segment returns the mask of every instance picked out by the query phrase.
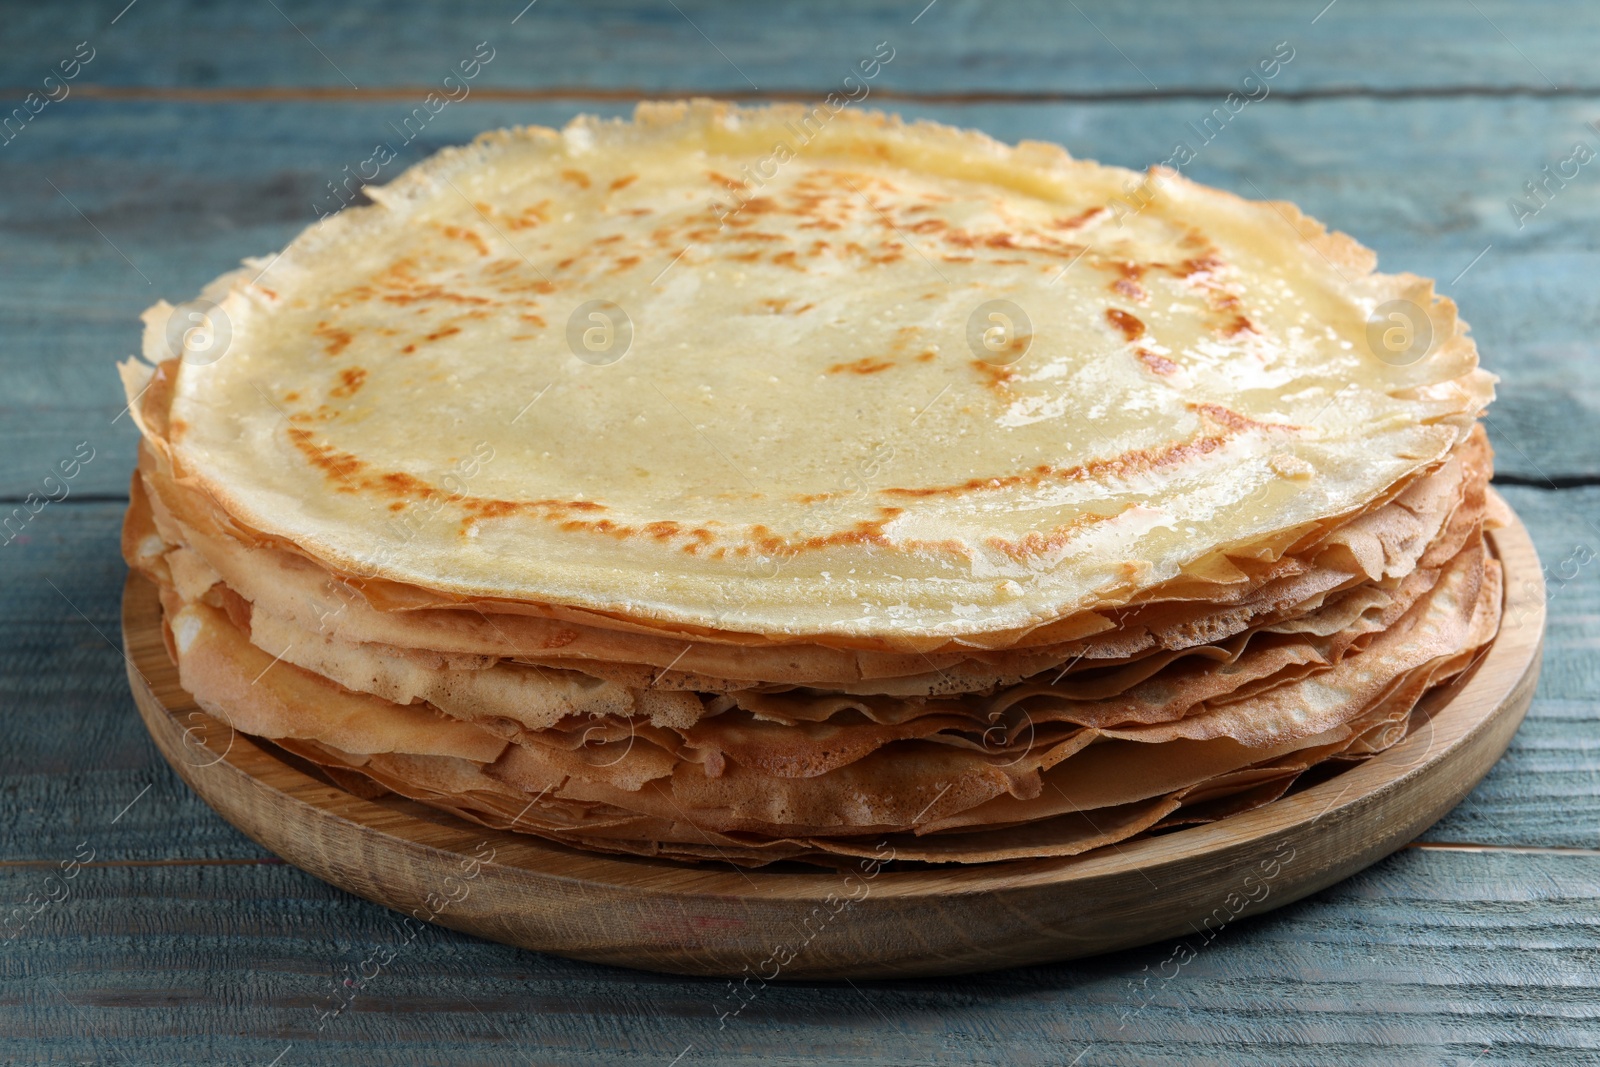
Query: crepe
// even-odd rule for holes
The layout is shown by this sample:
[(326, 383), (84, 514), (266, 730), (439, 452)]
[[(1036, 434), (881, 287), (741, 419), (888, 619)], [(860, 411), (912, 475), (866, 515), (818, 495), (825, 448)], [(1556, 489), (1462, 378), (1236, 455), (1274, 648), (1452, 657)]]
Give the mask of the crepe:
[[(199, 706), (368, 796), (393, 791), (469, 819), (586, 849), (696, 861), (847, 863), (856, 857), (956, 864), (1072, 854), (1270, 804), (1310, 768), (1348, 766), (1403, 740), (1425, 695), (1471, 668), (1498, 628), (1501, 575), (1482, 535), (1502, 514), (1487, 488), (1493, 457), (1477, 419), (1493, 390), (1452, 304), (1422, 278), (1374, 274), (1372, 254), (1286, 205), (1251, 203), (1156, 170), (1159, 195), (1136, 213), (1112, 210), (1132, 175), (1036, 143), (1005, 147), (981, 135), (874, 114), (695, 104), (641, 105), (634, 120), (499, 132), (433, 158), (263, 261), (213, 282), (200, 305), (227, 345), (214, 359), (174, 346), (170, 305), (147, 312), (146, 359), (121, 368), (142, 439), (123, 536), (124, 556), (160, 588), (168, 649)], [(1398, 303), (1420, 316), (1430, 343), (1406, 360), (1376, 358), (1367, 320)]]
[[(304, 233), (277, 257), (220, 279), (206, 290), (232, 331), (226, 357), (174, 368), (167, 438), (175, 467), (250, 529), (294, 543), (330, 568), (406, 582), (451, 595), (564, 605), (650, 624), (761, 634), (768, 640), (836, 635), (891, 649), (956, 639), (1011, 646), (1020, 634), (1082, 610), (1125, 603), (1164, 580), (1231, 578), (1230, 556), (1270, 558), (1312, 526), (1354, 511), (1442, 457), (1465, 437), (1491, 388), (1452, 306), (1420, 278), (1371, 273), (1372, 254), (1282, 205), (1253, 203), (1162, 173), (1161, 197), (1116, 222), (1108, 208), (1138, 176), (1031, 142), (1012, 148), (973, 133), (853, 111), (836, 114), (800, 147), (793, 144), (803, 108), (738, 109), (702, 103), (641, 106), (632, 122), (579, 119), (561, 133), (535, 128), (491, 133), (367, 191), (378, 206), (344, 211)], [(1368, 313), (1392, 299), (1421, 307), (1437, 340), (1423, 359), (1395, 367), (1365, 352)], [(599, 367), (575, 354), (566, 327), (577, 308), (603, 296), (632, 322), (626, 355)], [(971, 314), (992, 300), (1010, 300), (1029, 320), (1025, 359), (1004, 364), (976, 358), (966, 339)], [(146, 359), (170, 361), (168, 306), (147, 314)], [(791, 157), (758, 187), (745, 169), (788, 141)]]

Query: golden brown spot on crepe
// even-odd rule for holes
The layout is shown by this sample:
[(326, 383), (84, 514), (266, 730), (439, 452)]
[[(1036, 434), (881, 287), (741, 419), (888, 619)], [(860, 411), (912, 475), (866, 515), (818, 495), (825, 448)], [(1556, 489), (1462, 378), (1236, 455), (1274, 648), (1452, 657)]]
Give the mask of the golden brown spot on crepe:
[[(752, 549), (770, 557), (788, 558), (807, 552), (843, 545), (871, 545), (887, 547), (893, 544), (884, 532), (884, 527), (904, 512), (902, 508), (879, 506), (877, 519), (859, 520), (846, 528), (829, 533), (797, 539), (778, 535), (765, 525), (758, 524), (748, 527), (746, 542), (735, 547), (732, 553), (743, 558), (752, 555)], [(900, 547), (912, 551), (941, 551), (970, 557), (971, 553), (967, 545), (955, 540), (935, 541), (912, 540), (903, 542)]]
[(901, 325), (896, 330), (894, 338), (891, 342), (891, 349), (895, 352), (902, 352), (907, 348), (913, 338), (921, 331), (922, 327), (915, 324)]
[(575, 184), (584, 189), (590, 188), (591, 182), (589, 176), (584, 172), (574, 169), (565, 169), (560, 172), (562, 178)]
[(931, 348), (924, 351), (916, 357), (918, 362), (930, 362), (936, 358), (937, 352)]
[(405, 472), (389, 472), (380, 476), (377, 480), (389, 493), (405, 498), (427, 500), (435, 496), (435, 490), (425, 482)]
[(835, 364), (829, 367), (827, 373), (833, 374), (847, 372), (862, 375), (868, 375), (891, 369), (895, 364), (891, 361), (877, 360), (871, 357), (865, 357), (853, 362)]
[[(985, 380), (985, 385), (991, 390), (1009, 392), (1008, 382), (1016, 376), (1016, 372), (1009, 366), (992, 363), (978, 359), (970, 360), (970, 364)], [(1008, 350), (1019, 343), (1019, 338), (1013, 338), (1008, 344)]]
[(291, 422), (308, 423), (320, 421), (325, 422), (333, 420), (340, 413), (326, 404), (320, 404), (313, 412), (295, 412), (288, 417)]
[(1185, 280), (1191, 280), (1219, 272), (1226, 266), (1225, 261), (1213, 253), (1208, 253), (1184, 261), (1176, 268), (1169, 268), (1178, 277)]
[(350, 331), (332, 327), (326, 322), (319, 322), (312, 334), (324, 340), (326, 354), (331, 357), (340, 355), (343, 351), (353, 340), (353, 336)]
[(290, 391), (284, 395), (285, 402), (293, 403), (300, 399), (300, 393), (297, 391)]
[(758, 524), (749, 527), (750, 539), (760, 551), (767, 555), (791, 555), (803, 551), (841, 545), (862, 544), (887, 546), (891, 543), (882, 531), (886, 519), (858, 521), (847, 528), (823, 535), (817, 535), (796, 541), (775, 534), (768, 527)]
[(1066, 546), (1083, 528), (1110, 520), (1117, 516), (1086, 513), (1069, 522), (1056, 526), (1048, 533), (1032, 531), (1015, 540), (994, 536), (986, 539), (987, 544), (1020, 562), (1024, 562), (1046, 556)]
[(416, 345), (413, 343), (409, 343), (403, 347), (401, 351), (405, 354), (413, 354), (416, 350)]
[(366, 465), (353, 454), (338, 451), (330, 445), (315, 443), (311, 431), (291, 426), (286, 432), (292, 444), (315, 466), (322, 470), (327, 477), (336, 483), (339, 491), (352, 492), (356, 489), (350, 483)]
[(1144, 347), (1136, 348), (1136, 355), (1142, 364), (1155, 373), (1168, 376), (1178, 370), (1178, 365), (1169, 359)]
[(640, 255), (631, 255), (618, 258), (613, 266), (612, 273), (618, 273), (626, 270), (638, 264), (641, 260)]
[(426, 336), (424, 340), (435, 341), (461, 333), (460, 327), (451, 325), (440, 329)]
[(463, 241), (469, 244), (482, 256), (487, 257), (491, 254), (487, 244), (481, 236), (473, 230), (453, 225), (445, 225), (440, 228), (444, 236), (451, 239)]
[(1224, 333), (1231, 338), (1247, 333), (1259, 335), (1260, 331), (1252, 321), (1244, 314), (1235, 314), (1232, 319), (1224, 329)]
[(381, 298), (386, 302), (402, 306), (422, 302), (433, 302), (438, 301), (472, 305), (493, 305), (497, 302), (487, 298), (467, 295), (453, 292), (436, 285), (419, 286), (407, 291), (391, 293)]
[(1141, 285), (1127, 278), (1118, 278), (1111, 283), (1112, 290), (1129, 299), (1138, 302), (1142, 302), (1148, 299), (1148, 295)]
[(508, 227), (514, 230), (521, 230), (535, 227), (548, 220), (547, 211), (552, 201), (548, 199), (526, 208), (516, 215), (506, 220)]
[(362, 367), (344, 368), (340, 373), (341, 384), (334, 387), (329, 391), (331, 395), (347, 399), (360, 389), (369, 373)]
[[(771, 314), (779, 314), (784, 313), (788, 307), (790, 300), (786, 298), (762, 300), (762, 306), (766, 307)], [(790, 314), (798, 315), (815, 307), (814, 303), (808, 302), (794, 309)]]
[(611, 182), (609, 188), (612, 191), (617, 191), (625, 188), (634, 182), (638, 179), (638, 175), (634, 174), (630, 174), (616, 179)]
[[(606, 509), (605, 505), (597, 501), (522, 501), (519, 506), (532, 507), (537, 507), (548, 510), (552, 509), (563, 510), (570, 512), (602, 512)], [(488, 501), (488, 504), (513, 504), (517, 507), (518, 501)]]
[(459, 493), (445, 493), (408, 472), (367, 473), (367, 464), (353, 455), (316, 441), (310, 431), (292, 426), (287, 432), (291, 443), (342, 492), (364, 491), (406, 502), (443, 498), (469, 514), (460, 526), (463, 534), (477, 521), (526, 512), (560, 524), (563, 529), (592, 530), (623, 538), (634, 532), (631, 528), (606, 520), (595, 521), (573, 518), (574, 515), (606, 511), (605, 505), (595, 501), (548, 499), (518, 501), (467, 496)]
[(593, 501), (548, 499), (520, 501), (481, 498), (452, 494), (447, 499), (469, 513), (460, 525), (460, 532), (464, 537), (479, 520), (503, 518), (514, 514), (527, 513), (557, 524), (560, 529), (573, 532), (599, 532), (623, 540), (635, 532), (632, 527), (624, 526), (607, 519), (596, 521), (574, 517), (574, 513), (585, 513), (606, 510), (605, 505)]
[(1087, 209), (1071, 217), (1052, 220), (1052, 224), (1055, 228), (1065, 230), (1075, 230), (1107, 211), (1104, 206), (1095, 206)]
[(542, 328), (548, 326), (546, 321), (541, 315), (530, 313), (523, 313), (518, 316), (523, 320)]
[(697, 527), (688, 533), (694, 540), (683, 547), (683, 551), (692, 555), (697, 554), (704, 547), (715, 541), (715, 536), (710, 530), (703, 527)]
[(1131, 342), (1144, 336), (1146, 329), (1145, 324), (1135, 316), (1130, 313), (1118, 308), (1113, 307), (1107, 309), (1105, 314), (1110, 324), (1121, 332), (1126, 340)]
[(807, 269), (796, 262), (797, 253), (791, 250), (776, 255), (773, 259), (773, 264), (787, 266), (804, 273)]
[(1266, 423), (1255, 420), (1221, 405), (1210, 403), (1190, 403), (1185, 406), (1191, 411), (1211, 420), (1218, 425), (1236, 432), (1256, 431), (1261, 432), (1284, 431), (1299, 432), (1303, 427), (1285, 423)]
[(518, 502), (496, 499), (481, 500), (475, 499), (469, 501), (462, 501), (473, 514), (481, 518), (501, 518), (518, 512), (522, 508)]
[(1077, 481), (1110, 477), (1130, 476), (1173, 465), (1208, 454), (1227, 442), (1233, 434), (1208, 435), (1155, 448), (1130, 450), (1117, 456), (1064, 467), (1038, 465), (1026, 473), (974, 479), (959, 484), (913, 488), (889, 488), (879, 491), (884, 495), (909, 498), (963, 495), (974, 492), (1038, 486), (1053, 481)]
[[(530, 292), (547, 295), (556, 291), (555, 284), (543, 278), (523, 278), (514, 283), (501, 287), (499, 291), (507, 293), (522, 292)], [(523, 301), (524, 306), (530, 302)]]
[(603, 519), (596, 521), (568, 520), (560, 524), (562, 529), (574, 531), (582, 530), (604, 534), (618, 540), (625, 540), (633, 535), (636, 530), (632, 527), (616, 523), (608, 519)]
[(681, 531), (681, 526), (677, 522), (669, 521), (657, 521), (645, 525), (643, 529), (646, 534), (658, 540), (670, 540), (678, 536)]

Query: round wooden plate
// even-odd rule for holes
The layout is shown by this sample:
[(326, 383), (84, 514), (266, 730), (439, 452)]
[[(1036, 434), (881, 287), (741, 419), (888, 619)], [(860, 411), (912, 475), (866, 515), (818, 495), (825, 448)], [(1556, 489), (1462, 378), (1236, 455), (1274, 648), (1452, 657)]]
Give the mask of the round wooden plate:
[(289, 862), (335, 885), (400, 912), (500, 942), (592, 961), (684, 974), (733, 976), (750, 981), (945, 975), (1085, 956), (1179, 936), (1207, 938), (1230, 922), (1295, 901), (1359, 870), (1405, 845), (1457, 804), (1503, 753), (1530, 703), (1538, 675), (1545, 611), (1541, 566), (1526, 530), (1519, 523), (1489, 535), (1506, 574), (1501, 634), (1471, 672), (1428, 699), (1432, 718), (1399, 745), (1343, 773), (1263, 807), (1207, 825), (1122, 844), (1080, 857), (914, 870), (871, 867), (844, 872), (752, 870), (590, 854), (533, 838), (483, 828), (390, 795), (371, 801), (332, 785), (309, 765), (241, 734), (196, 708), (162, 644), (155, 588), (131, 575), (124, 596), (123, 631), (133, 695), (163, 756), (203, 799), (240, 830)]

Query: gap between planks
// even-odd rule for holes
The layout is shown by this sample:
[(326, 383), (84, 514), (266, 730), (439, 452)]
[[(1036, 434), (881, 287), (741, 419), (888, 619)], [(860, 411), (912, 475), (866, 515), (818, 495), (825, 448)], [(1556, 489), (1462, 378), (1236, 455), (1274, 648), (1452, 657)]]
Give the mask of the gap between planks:
[[(123, 86), (83, 84), (74, 86), (73, 92), (85, 98), (118, 101), (159, 101), (205, 103), (279, 101), (318, 102), (415, 101), (437, 90), (432, 85), (399, 85), (362, 89), (328, 86), (251, 86), (227, 87)], [(1052, 90), (1030, 91), (984, 90), (952, 92), (876, 89), (872, 95), (885, 100), (933, 105), (990, 104), (1107, 103), (1221, 98), (1234, 91), (1232, 86), (1187, 86), (1158, 90)], [(760, 91), (674, 87), (609, 88), (577, 85), (515, 88), (480, 87), (472, 91), (475, 98), (492, 101), (545, 101), (588, 100), (624, 102), (701, 97), (737, 102), (767, 102), (819, 99), (830, 90), (801, 87)], [(1332, 99), (1434, 99), (1472, 97), (1600, 98), (1600, 86), (1468, 85), (1378, 88), (1351, 86), (1275, 90), (1273, 96), (1284, 101), (1310, 101)], [(24, 95), (31, 87), (0, 87), (6, 97)]]

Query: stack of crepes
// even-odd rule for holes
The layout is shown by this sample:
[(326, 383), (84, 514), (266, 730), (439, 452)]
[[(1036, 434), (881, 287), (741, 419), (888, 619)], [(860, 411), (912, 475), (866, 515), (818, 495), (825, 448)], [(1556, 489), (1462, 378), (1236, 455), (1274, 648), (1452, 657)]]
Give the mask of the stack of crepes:
[(142, 443), (123, 545), (130, 564), (159, 585), (169, 650), (197, 703), (241, 733), (271, 740), (357, 792), (400, 794), (478, 822), (595, 850), (699, 860), (846, 862), (857, 855), (950, 863), (1071, 855), (1164, 827), (1217, 819), (1276, 799), (1311, 767), (1339, 767), (1395, 744), (1416, 726), (1420, 698), (1466, 670), (1497, 632), (1501, 575), (1482, 534), (1499, 513), (1479, 416), (1493, 389), (1451, 304), (1421, 278), (1375, 274), (1372, 254), (1286, 205), (1248, 202), (1157, 169), (1144, 176), (1071, 158), (1062, 150), (826, 106), (750, 110), (700, 103), (641, 106), (634, 119), (504, 131), (436, 157), (207, 290), (201, 302), (147, 313), (146, 359), (122, 367)]

